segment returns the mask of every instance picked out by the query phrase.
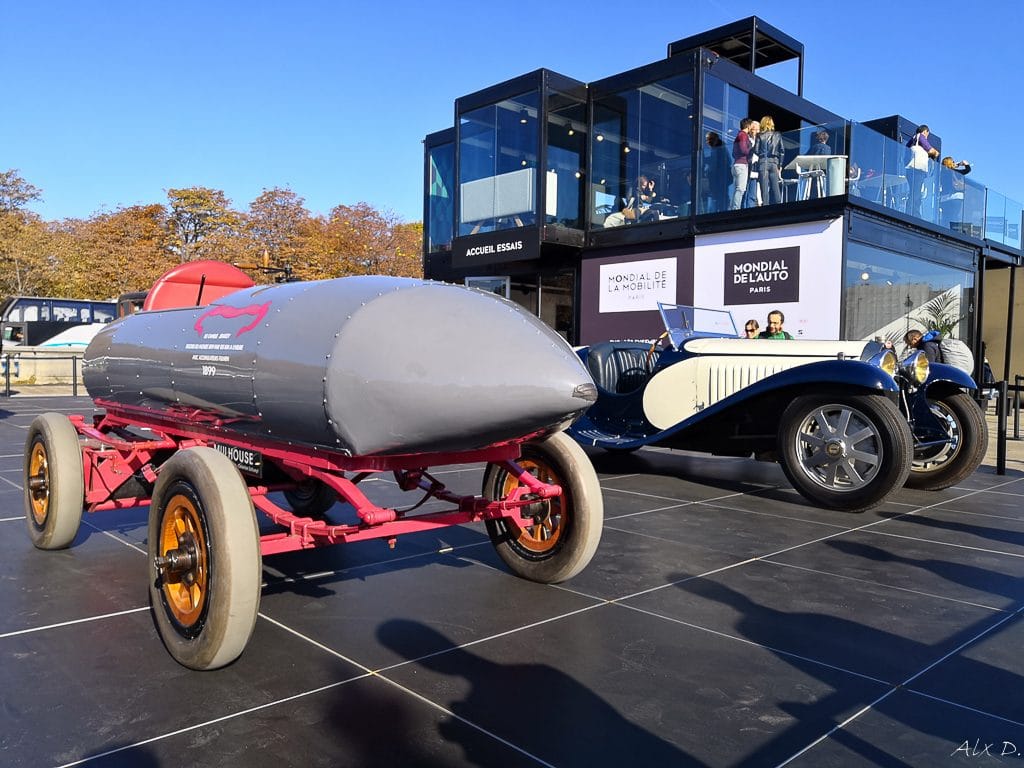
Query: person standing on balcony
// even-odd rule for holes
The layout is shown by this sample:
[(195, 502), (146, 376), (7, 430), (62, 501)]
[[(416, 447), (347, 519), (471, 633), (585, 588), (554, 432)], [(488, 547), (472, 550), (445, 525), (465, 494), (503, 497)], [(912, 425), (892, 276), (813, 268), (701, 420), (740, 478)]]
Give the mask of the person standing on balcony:
[(923, 209), (923, 203), (927, 195), (925, 185), (930, 173), (930, 167), (929, 158), (933, 160), (938, 159), (939, 151), (930, 144), (928, 138), (930, 130), (927, 125), (923, 124), (917, 127), (915, 134), (907, 143), (907, 147), (911, 147), (911, 156), (906, 168), (906, 172), (909, 188), (909, 194), (906, 212), (911, 215), (921, 218), (926, 218)]
[(750, 167), (750, 157), (753, 150), (753, 146), (748, 129), (753, 121), (749, 118), (743, 118), (740, 122), (740, 130), (733, 143), (732, 154), (733, 159), (732, 172), (734, 187), (730, 209), (735, 210), (742, 208), (747, 189)]
[(758, 173), (756, 169), (758, 157), (754, 151), (756, 144), (757, 137), (760, 131), (760, 124), (758, 121), (751, 119), (750, 124), (747, 130), (751, 145), (751, 152), (749, 158), (749, 172), (747, 189), (743, 205), (746, 208), (758, 207), (762, 204), (759, 184), (758, 183)]
[(783, 164), (785, 150), (780, 132), (776, 131), (774, 121), (771, 116), (765, 116), (760, 121), (760, 132), (755, 143), (755, 153), (758, 157), (757, 168), (762, 199), (762, 203), (769, 205), (783, 202), (782, 198), (781, 177), (780, 170)]

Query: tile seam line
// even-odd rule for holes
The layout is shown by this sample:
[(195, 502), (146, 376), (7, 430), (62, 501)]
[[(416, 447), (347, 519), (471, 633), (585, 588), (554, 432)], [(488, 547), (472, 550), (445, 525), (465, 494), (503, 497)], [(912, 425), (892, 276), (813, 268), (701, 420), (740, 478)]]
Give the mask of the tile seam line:
[(914, 589), (887, 584), (880, 582), (830, 572), (798, 565), (771, 560), (763, 560), (768, 564), (800, 571), (807, 573), (820, 575), (872, 586), (876, 586), (908, 593), (912, 595), (948, 601), (958, 604), (974, 607), (1000, 614), (1008, 612), (1007, 610), (969, 601)]
[(303, 640), (363, 670), (365, 674), (356, 679), (367, 677), (376, 678), (388, 684), (452, 718), (468, 726), (548, 768), (556, 768), (544, 760), (470, 720), (465, 718), (394, 680), (382, 673), (427, 659), (469, 647), (485, 641), (500, 637), (584, 611), (597, 606), (589, 606), (583, 609), (558, 617), (553, 617), (521, 627), (419, 657), (396, 664), (374, 669), (348, 658), (300, 632), (260, 612), (260, 617)]
[[(964, 650), (1006, 623), (1019, 615), (1024, 611), (1024, 606), (1005, 616), (974, 636), (966, 640), (940, 658), (932, 662), (899, 684), (894, 686), (887, 692), (842, 722), (834, 726), (825, 733), (785, 760), (775, 767), (782, 768), (808, 751), (870, 710), (899, 690), (908, 688), (911, 683), (947, 660), (954, 655)], [(1000, 716), (990, 715), (997, 718)]]

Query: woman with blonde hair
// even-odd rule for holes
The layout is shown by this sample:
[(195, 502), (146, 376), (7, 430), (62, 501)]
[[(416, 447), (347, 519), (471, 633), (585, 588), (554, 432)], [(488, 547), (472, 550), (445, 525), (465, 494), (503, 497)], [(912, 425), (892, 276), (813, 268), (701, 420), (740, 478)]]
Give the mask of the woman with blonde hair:
[(764, 204), (782, 203), (781, 172), (785, 151), (781, 135), (775, 128), (774, 119), (770, 116), (766, 116), (760, 119), (760, 130), (756, 140), (754, 152), (758, 156), (757, 167), (762, 200)]

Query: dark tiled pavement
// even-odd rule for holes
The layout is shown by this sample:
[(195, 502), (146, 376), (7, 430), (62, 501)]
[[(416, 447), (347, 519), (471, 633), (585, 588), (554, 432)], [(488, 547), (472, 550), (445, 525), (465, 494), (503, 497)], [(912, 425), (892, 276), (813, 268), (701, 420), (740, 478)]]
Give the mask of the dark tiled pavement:
[[(22, 443), (30, 420), (42, 411), (91, 412), (87, 398), (0, 397), (0, 766), (466, 766), (919, 766), (1015, 764), (1024, 750), (1024, 478), (1015, 444), (1006, 476), (997, 476), (990, 461), (959, 487), (936, 493), (903, 491), (877, 510), (855, 516), (808, 507), (772, 465), (659, 450), (624, 456), (593, 455), (605, 496), (607, 529), (591, 567), (564, 586), (542, 586), (515, 578), (502, 566), (480, 527), (465, 527), (400, 539), (394, 552), (377, 541), (266, 558), (260, 618), (245, 654), (224, 670), (196, 674), (177, 665), (164, 651), (148, 613), (145, 579), (145, 509), (87, 515), (71, 549), (44, 553), (31, 547), (22, 515)], [(468, 490), (480, 484), (479, 467), (446, 470), (445, 479)], [(379, 492), (396, 492), (382, 479)]]

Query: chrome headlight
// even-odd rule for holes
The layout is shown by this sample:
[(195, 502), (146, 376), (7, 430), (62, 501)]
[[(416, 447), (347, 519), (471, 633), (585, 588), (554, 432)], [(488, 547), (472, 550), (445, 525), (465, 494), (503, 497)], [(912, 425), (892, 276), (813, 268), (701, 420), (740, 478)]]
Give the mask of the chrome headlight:
[(882, 348), (878, 351), (866, 361), (880, 368), (894, 378), (898, 365), (898, 361), (896, 356), (891, 350)]
[(922, 384), (927, 380), (929, 373), (929, 362), (926, 355), (923, 351), (915, 351), (902, 361), (900, 369), (903, 375), (911, 381), (917, 384)]

